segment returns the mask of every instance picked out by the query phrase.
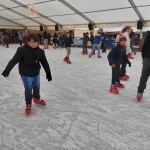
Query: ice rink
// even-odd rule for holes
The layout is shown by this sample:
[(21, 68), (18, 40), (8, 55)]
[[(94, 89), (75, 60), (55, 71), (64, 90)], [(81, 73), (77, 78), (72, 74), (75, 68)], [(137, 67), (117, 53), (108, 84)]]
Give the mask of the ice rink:
[[(41, 98), (47, 101), (46, 107), (40, 106), (33, 104), (31, 116), (26, 116), (24, 112), (25, 108), (24, 93), (24, 88), (18, 72), (18, 64), (14, 68), (7, 79), (0, 75), (0, 150), (150, 150), (150, 86), (149, 81), (142, 102), (137, 104), (136, 95), (142, 68), (141, 59), (141, 54), (139, 53), (136, 55), (134, 60), (131, 60), (132, 64), (132, 68), (127, 69), (130, 79), (126, 82), (122, 82), (127, 88), (120, 90), (120, 94), (116, 95), (109, 93), (109, 89), (111, 80), (111, 68), (108, 63), (107, 58), (108, 50), (106, 54), (102, 54), (102, 59), (98, 59), (95, 55), (91, 58), (81, 55), (82, 48), (72, 48), (71, 60), (73, 64), (69, 65), (62, 61), (66, 54), (66, 49), (61, 49), (53, 50), (51, 46), (50, 49), (45, 51), (48, 60), (51, 67), (53, 82), (47, 82), (45, 73), (43, 69), (41, 69)], [(8, 62), (14, 54), (18, 45), (10, 45), (10, 49), (2, 48), (0, 45), (0, 73), (3, 71)]]

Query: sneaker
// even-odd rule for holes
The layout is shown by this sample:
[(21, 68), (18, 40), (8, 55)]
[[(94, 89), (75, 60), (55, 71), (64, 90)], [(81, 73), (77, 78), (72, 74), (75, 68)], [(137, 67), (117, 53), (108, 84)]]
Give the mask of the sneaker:
[(42, 105), (46, 105), (46, 102), (44, 100), (36, 99), (38, 98), (33, 98), (33, 102), (36, 104)]
[(128, 78), (124, 76), (119, 78), (119, 79), (123, 81), (127, 81), (128, 79)]
[(135, 50), (134, 55), (136, 55), (136, 51)]
[(89, 55), (89, 58), (91, 58), (91, 55)]
[(32, 112), (31, 111), (32, 104), (26, 104), (26, 110), (25, 111), (26, 115), (28, 115)]
[(123, 84), (119, 83), (115, 85), (117, 86), (115, 87), (120, 88), (125, 88), (125, 86)]
[(119, 90), (115, 87), (117, 86), (112, 86), (110, 89), (111, 94), (112, 93), (119, 94)]
[(137, 101), (140, 102), (142, 100), (143, 94), (138, 93), (137, 96)]

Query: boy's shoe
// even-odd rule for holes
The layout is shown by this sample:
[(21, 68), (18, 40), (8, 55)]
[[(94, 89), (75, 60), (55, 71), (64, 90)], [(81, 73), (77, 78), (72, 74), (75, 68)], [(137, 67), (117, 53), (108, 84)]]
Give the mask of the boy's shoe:
[(135, 50), (134, 55), (136, 55), (136, 51)]
[(131, 77), (125, 74), (124, 77), (128, 78), (129, 79)]
[(43, 100), (38, 99), (33, 97), (33, 102), (36, 104), (42, 105), (46, 105), (46, 102)]
[(85, 52), (86, 55), (88, 55), (88, 52)]
[(119, 94), (119, 90), (115, 87), (117, 86), (112, 86), (111, 88), (110, 86), (110, 91), (109, 92), (117, 94)]
[(102, 58), (103, 57), (99, 55), (98, 58)]
[(89, 55), (89, 58), (91, 58), (91, 55)]
[(9, 46), (6, 46), (6, 48), (9, 48)]
[(140, 102), (142, 100), (143, 94), (138, 93), (137, 96), (137, 101)]
[(127, 81), (128, 79), (128, 78), (124, 76), (119, 78), (119, 79), (123, 81)]
[(32, 112), (31, 111), (32, 104), (26, 104), (26, 110), (25, 111), (26, 115), (28, 115)]
[(116, 86), (118, 88), (125, 88), (125, 86), (123, 84), (119, 83), (117, 83)]

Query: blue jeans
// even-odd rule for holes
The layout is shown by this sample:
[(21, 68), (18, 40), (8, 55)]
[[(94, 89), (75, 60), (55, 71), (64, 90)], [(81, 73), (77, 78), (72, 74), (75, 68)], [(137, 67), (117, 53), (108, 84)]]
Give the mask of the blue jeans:
[[(36, 75), (38, 76), (31, 77), (27, 76), (23, 76), (21, 77), (25, 88), (25, 98), (26, 104), (31, 104), (32, 102), (32, 96), (35, 98), (40, 98), (40, 75)], [(33, 92), (32, 94), (32, 90), (33, 88)]]
[(136, 51), (135, 50), (133, 46), (131, 45), (130, 47), (132, 51), (132, 53)]
[(92, 52), (89, 54), (92, 55), (95, 50), (95, 48), (98, 48), (98, 56), (100, 56), (100, 44), (93, 44)]

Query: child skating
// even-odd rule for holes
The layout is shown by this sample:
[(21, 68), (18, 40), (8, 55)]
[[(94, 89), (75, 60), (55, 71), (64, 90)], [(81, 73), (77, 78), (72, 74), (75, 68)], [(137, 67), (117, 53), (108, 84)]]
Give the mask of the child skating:
[(101, 58), (100, 53), (100, 46), (102, 41), (102, 37), (99, 31), (98, 30), (97, 36), (96, 34), (94, 40), (92, 50), (89, 56), (89, 58), (91, 58), (93, 54), (94, 53), (96, 48), (98, 48), (98, 53), (97, 57), (100, 58)]
[[(10, 72), (14, 66), (18, 63), (19, 63), (19, 73), (23, 82), (25, 89), (25, 95), (26, 107), (25, 112), (28, 116), (31, 112), (32, 104), (32, 99), (34, 103), (41, 105), (46, 105), (46, 103), (45, 101), (40, 99), (40, 71), (41, 65), (40, 65), (41, 63), (46, 73), (46, 77), (48, 81), (51, 81), (52, 79), (50, 68), (45, 55), (44, 50), (40, 49), (39, 46), (38, 41), (39, 43), (39, 38), (34, 34), (30, 34), (27, 38), (26, 44), (22, 47), (18, 47), (17, 51), (14, 56), (9, 62), (2, 74), (4, 77), (8, 77)], [(33, 92), (32, 94), (32, 90), (33, 88)]]
[(129, 63), (129, 67), (131, 67), (131, 64), (126, 54), (126, 47), (125, 45), (126, 41), (126, 37), (124, 36), (120, 36), (119, 39), (118, 44), (109, 52), (108, 57), (109, 64), (112, 68), (112, 80), (110, 90), (111, 93), (119, 94), (119, 90), (116, 88), (124, 88), (126, 87), (122, 84), (121, 84), (119, 79), (120, 77), (120, 66), (123, 58), (125, 60), (128, 65)]
[(64, 59), (65, 62), (69, 64), (71, 64), (71, 62), (69, 58), (69, 57), (71, 53), (71, 46), (73, 46), (73, 41), (71, 37), (69, 31), (66, 35), (65, 39), (64, 40), (65, 47), (67, 52), (67, 55)]

